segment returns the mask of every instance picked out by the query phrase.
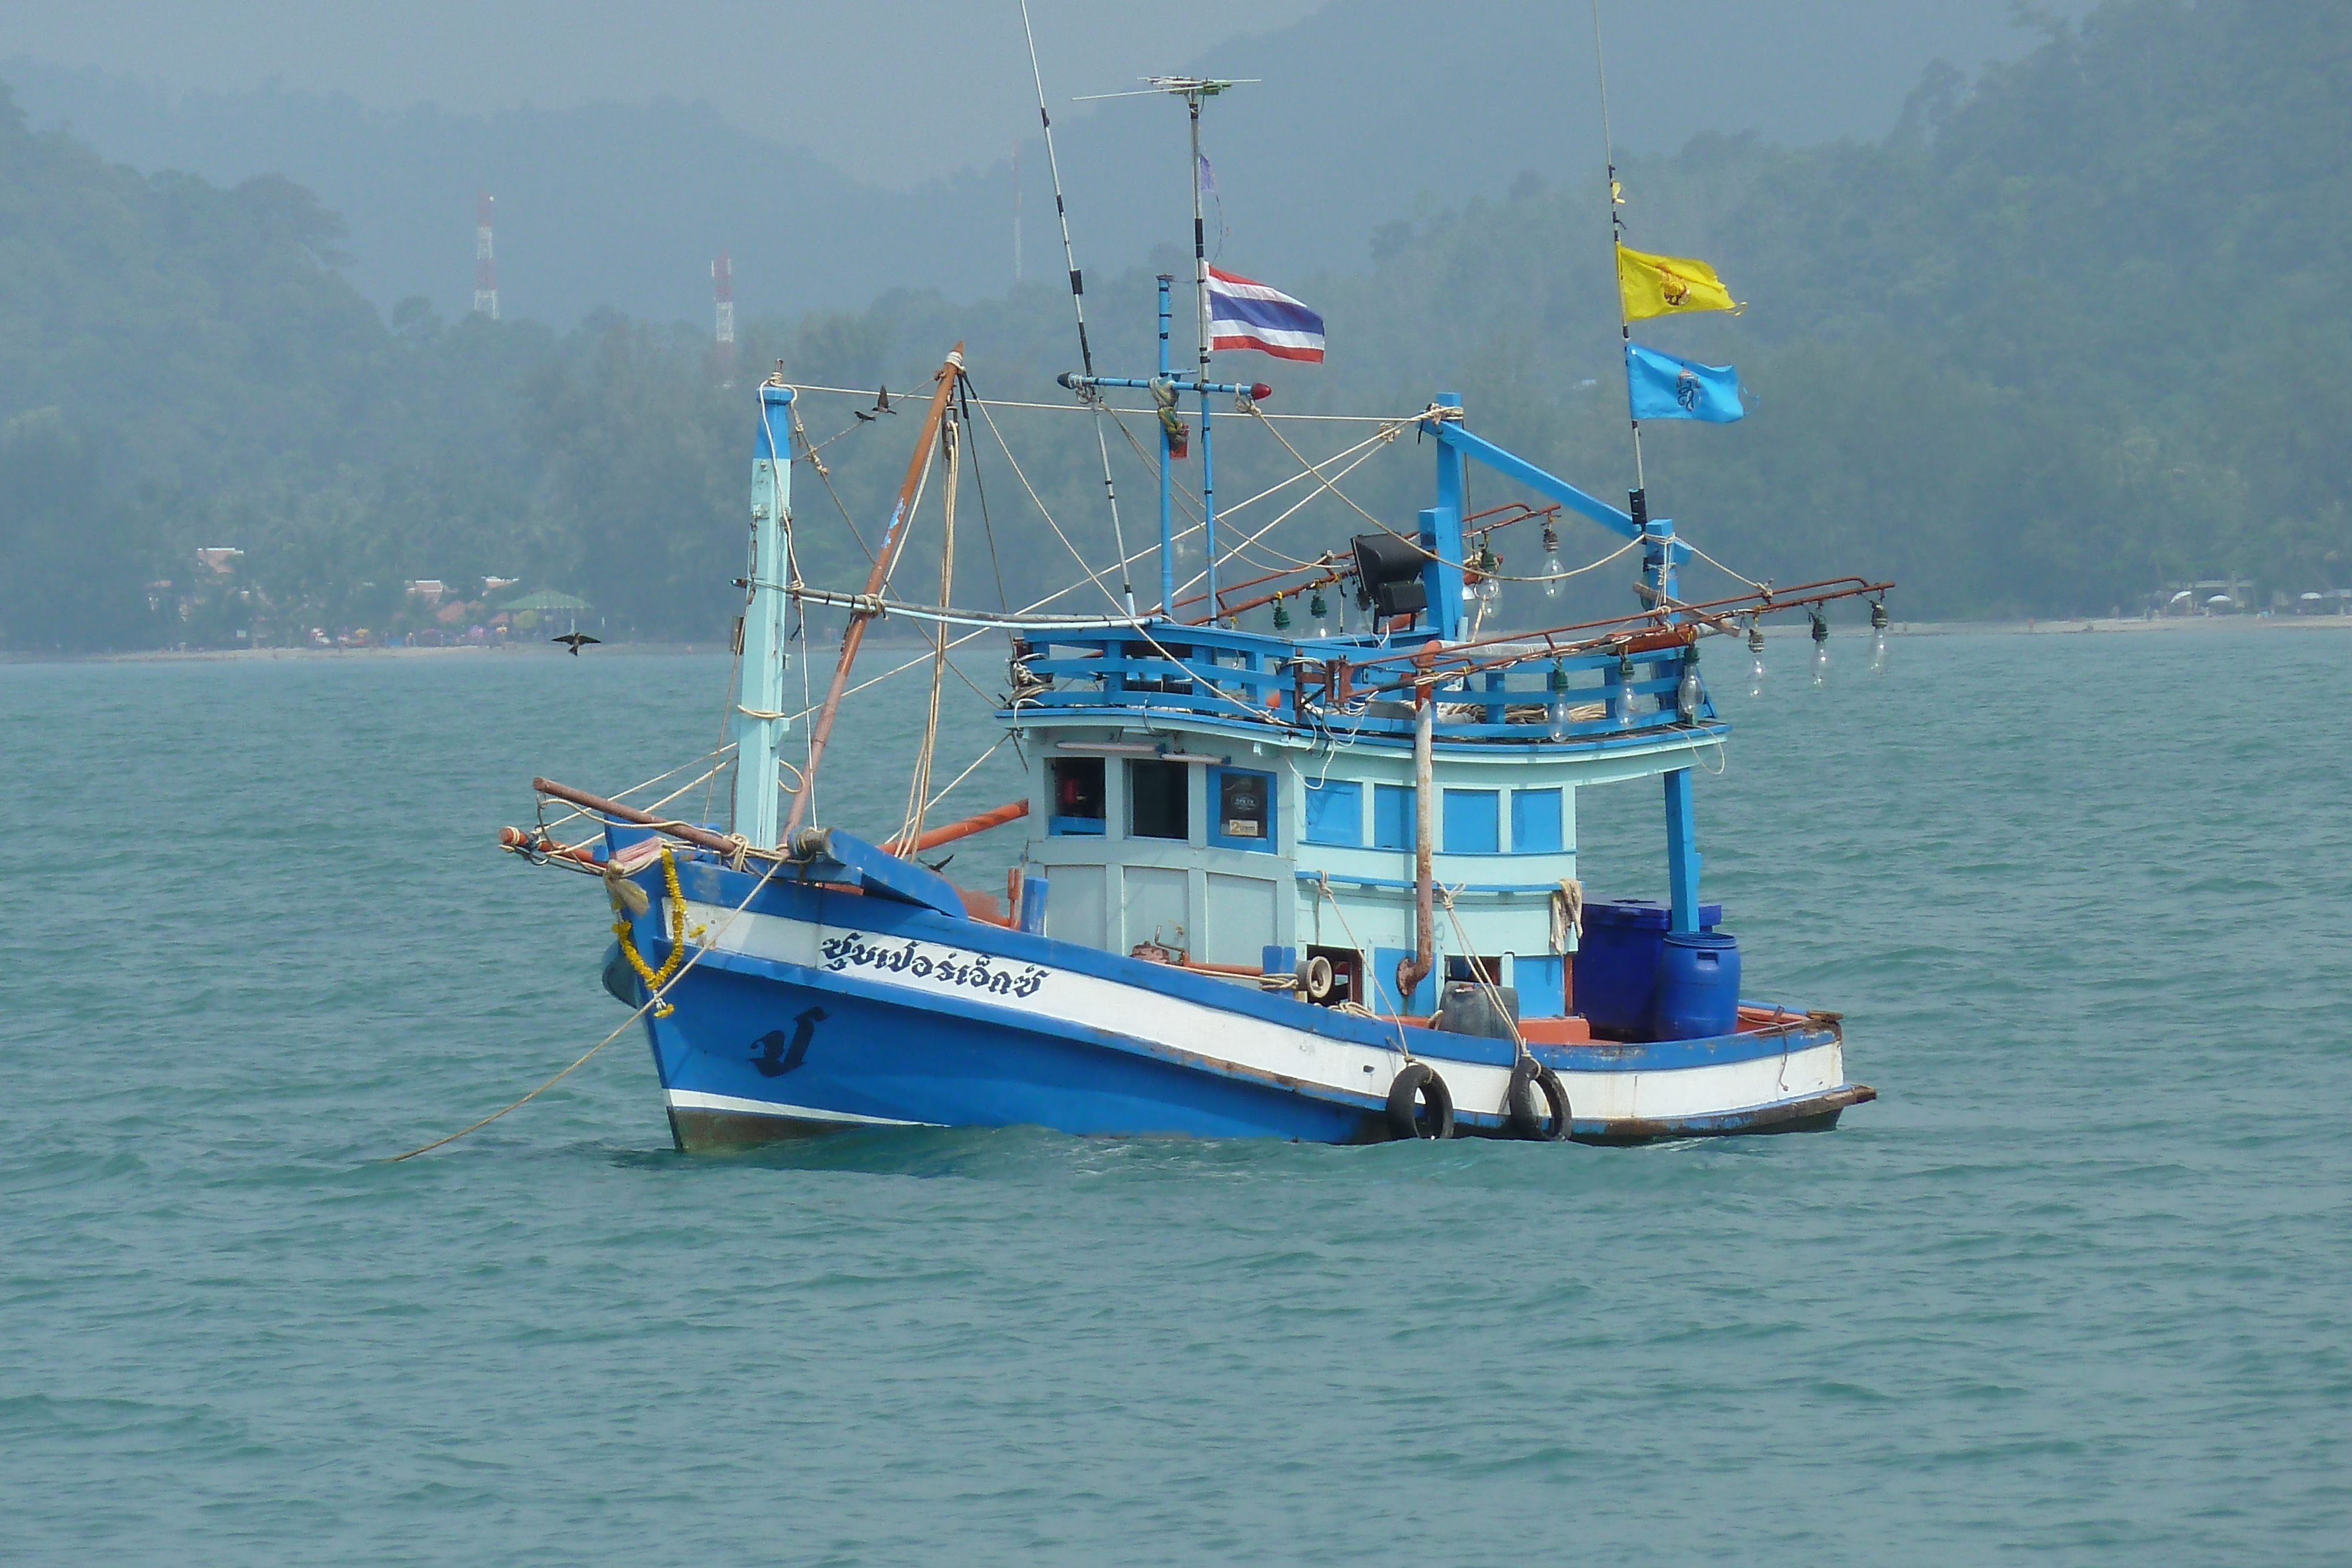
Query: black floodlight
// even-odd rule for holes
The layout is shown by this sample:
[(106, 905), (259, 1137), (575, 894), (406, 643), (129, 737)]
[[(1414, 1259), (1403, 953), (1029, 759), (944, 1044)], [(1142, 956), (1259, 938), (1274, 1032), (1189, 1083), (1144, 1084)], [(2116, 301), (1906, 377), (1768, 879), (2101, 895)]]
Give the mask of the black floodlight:
[(1369, 534), (1356, 537), (1352, 543), (1359, 576), (1360, 594), (1368, 597), (1379, 615), (1383, 618), (1423, 612), (1428, 608), (1427, 591), (1422, 578), (1424, 553), (1413, 543), (1391, 534)]

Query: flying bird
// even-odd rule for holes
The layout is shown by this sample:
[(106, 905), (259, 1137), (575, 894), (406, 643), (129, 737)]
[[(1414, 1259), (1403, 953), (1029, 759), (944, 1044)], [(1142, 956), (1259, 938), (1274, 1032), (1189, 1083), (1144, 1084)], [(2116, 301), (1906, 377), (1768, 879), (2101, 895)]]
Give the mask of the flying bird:
[(551, 638), (551, 642), (568, 645), (568, 651), (572, 656), (577, 657), (582, 645), (599, 643), (601, 639), (576, 632)]

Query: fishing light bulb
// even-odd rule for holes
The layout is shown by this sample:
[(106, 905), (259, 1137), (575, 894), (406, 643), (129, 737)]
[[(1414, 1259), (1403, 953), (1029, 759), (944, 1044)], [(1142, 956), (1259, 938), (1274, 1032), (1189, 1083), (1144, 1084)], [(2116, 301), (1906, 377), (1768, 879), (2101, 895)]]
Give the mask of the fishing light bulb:
[(1292, 625), (1292, 618), (1288, 612), (1284, 597), (1278, 593), (1275, 598), (1274, 606), (1273, 629), (1278, 632), (1287, 631)]
[(1555, 600), (1559, 596), (1562, 567), (1559, 553), (1559, 542), (1556, 528), (1549, 520), (1543, 528), (1542, 539), (1544, 552), (1543, 570), (1545, 597)]
[(1562, 663), (1557, 659), (1548, 674), (1549, 737), (1556, 741), (1567, 739), (1570, 721), (1571, 705), (1569, 695), (1570, 685), (1567, 673)]
[(1759, 622), (1752, 619), (1746, 642), (1751, 656), (1750, 688), (1749, 698), (1760, 698), (1763, 693), (1766, 673), (1764, 659), (1765, 640)]
[(1817, 686), (1825, 685), (1828, 675), (1830, 660), (1827, 646), (1829, 629), (1825, 618), (1817, 612), (1811, 618), (1811, 635), (1814, 646), (1811, 665), (1812, 684)]
[(1309, 614), (1315, 624), (1315, 633), (1318, 638), (1329, 635), (1328, 616), (1328, 606), (1322, 591), (1318, 588), (1310, 598)]
[(1633, 723), (1633, 695), (1634, 665), (1630, 654), (1621, 654), (1618, 669), (1618, 696), (1616, 720), (1620, 727), (1631, 727)]
[(1873, 632), (1871, 669), (1874, 674), (1885, 674), (1888, 660), (1888, 617), (1882, 599), (1874, 601), (1871, 619)]
[(1498, 574), (1502, 564), (1499, 555), (1488, 545), (1483, 545), (1480, 559), (1481, 580), (1479, 586), (1479, 595), (1482, 600), (1491, 603), (1499, 594)]
[(1686, 649), (1681, 676), (1677, 685), (1675, 700), (1677, 716), (1685, 722), (1694, 722), (1698, 718), (1704, 699), (1704, 692), (1698, 671), (1698, 649), (1694, 643)]

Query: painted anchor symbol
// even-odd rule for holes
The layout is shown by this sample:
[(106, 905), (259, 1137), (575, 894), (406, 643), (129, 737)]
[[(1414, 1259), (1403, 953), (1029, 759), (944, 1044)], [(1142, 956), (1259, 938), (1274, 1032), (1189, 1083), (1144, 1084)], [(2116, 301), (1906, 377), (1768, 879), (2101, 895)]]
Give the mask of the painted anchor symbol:
[(830, 1015), (822, 1006), (813, 1007), (797, 1015), (788, 1041), (784, 1030), (772, 1030), (753, 1042), (752, 1064), (762, 1076), (775, 1078), (803, 1066), (817, 1024)]

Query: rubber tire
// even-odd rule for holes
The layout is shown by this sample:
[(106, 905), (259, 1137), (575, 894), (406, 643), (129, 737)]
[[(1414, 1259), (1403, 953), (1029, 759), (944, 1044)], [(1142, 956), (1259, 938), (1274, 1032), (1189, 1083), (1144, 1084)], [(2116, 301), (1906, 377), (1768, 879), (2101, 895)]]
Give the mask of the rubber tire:
[[(1569, 1098), (1558, 1075), (1549, 1066), (1538, 1064), (1531, 1074), (1515, 1069), (1508, 1105), (1507, 1124), (1515, 1136), (1528, 1141), (1554, 1142), (1568, 1139), (1571, 1129), (1571, 1112)], [(1551, 1116), (1551, 1127), (1548, 1132), (1543, 1125), (1543, 1112), (1537, 1107), (1535, 1095), (1540, 1093)]]
[[(1440, 1075), (1423, 1062), (1408, 1062), (1392, 1082), (1385, 1108), (1391, 1137), (1399, 1140), (1421, 1138), (1451, 1139), (1454, 1131), (1454, 1104), (1450, 1091)], [(1416, 1097), (1423, 1101), (1430, 1124), (1426, 1131), (1415, 1108)]]

